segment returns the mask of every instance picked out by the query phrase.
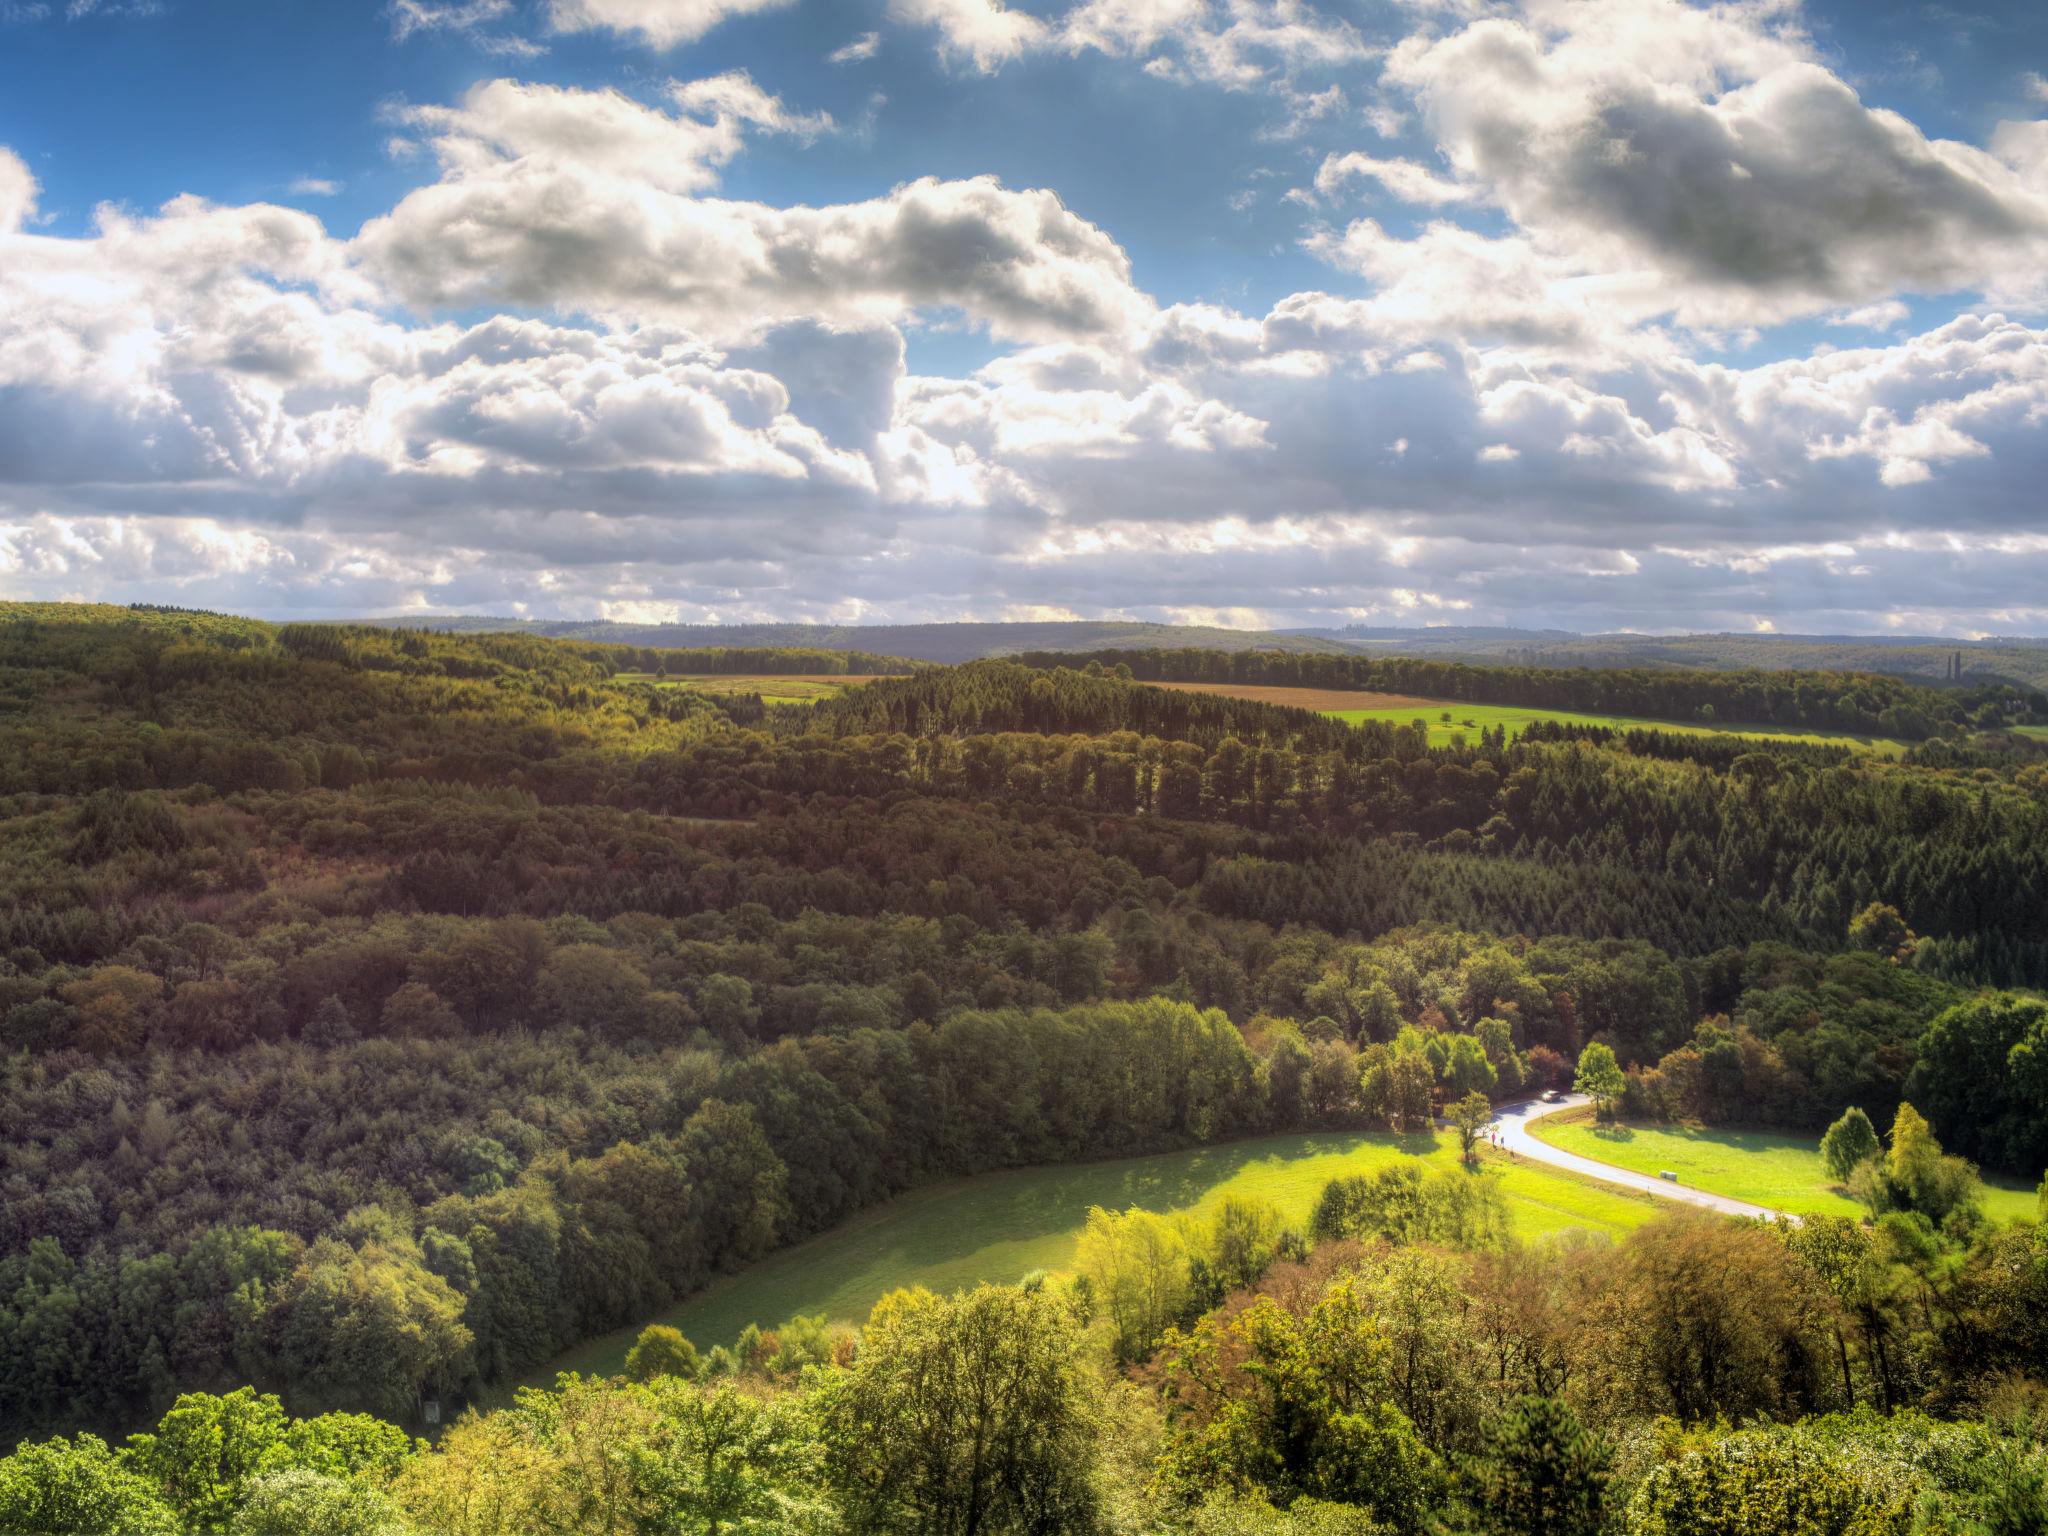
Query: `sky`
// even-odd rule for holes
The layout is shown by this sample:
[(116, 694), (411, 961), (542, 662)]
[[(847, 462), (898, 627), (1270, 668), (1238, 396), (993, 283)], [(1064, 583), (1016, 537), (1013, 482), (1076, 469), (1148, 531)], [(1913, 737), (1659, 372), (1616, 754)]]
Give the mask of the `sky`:
[(2034, 0), (1735, 0), (605, 0), (0, 0), (0, 598), (165, 602), (277, 617), (462, 613), (697, 622), (1126, 618), (1245, 626), (1500, 624), (1588, 630), (2048, 635), (2048, 8)]

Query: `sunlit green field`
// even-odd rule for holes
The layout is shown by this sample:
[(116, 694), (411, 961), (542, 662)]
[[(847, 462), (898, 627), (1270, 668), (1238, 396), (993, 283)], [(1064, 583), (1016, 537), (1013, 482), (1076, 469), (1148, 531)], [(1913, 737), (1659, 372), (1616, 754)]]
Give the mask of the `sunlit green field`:
[(1716, 725), (1676, 722), (1640, 717), (1586, 713), (1522, 706), (1468, 705), (1445, 700), (1423, 709), (1407, 706), (1330, 712), (1332, 717), (1353, 724), (1372, 719), (1398, 725), (1422, 718), (1428, 726), (1430, 746), (1450, 745), (1459, 736), (1475, 744), (1481, 730), (1504, 726), (1510, 739), (1520, 735), (1530, 722), (1538, 719), (1621, 730), (1638, 728), (1676, 734), (1699, 735), (1721, 734), (1846, 746), (1894, 757), (1904, 750), (1899, 742), (1887, 738), (1858, 736), (1845, 733), (1807, 732), (1764, 725)]
[[(1304, 1226), (1326, 1181), (1414, 1155), (1436, 1168), (1457, 1167), (1455, 1137), (1379, 1134), (1275, 1136), (1185, 1152), (1075, 1166), (1009, 1171), (938, 1185), (901, 1197), (799, 1247), (783, 1251), (680, 1304), (658, 1319), (676, 1326), (701, 1347), (730, 1342), (748, 1322), (772, 1325), (794, 1315), (823, 1313), (832, 1321), (859, 1322), (887, 1290), (916, 1283), (944, 1292), (985, 1281), (1012, 1282), (1035, 1270), (1059, 1271), (1069, 1266), (1089, 1206), (1202, 1211), (1231, 1193), (1266, 1200)], [(1487, 1174), (1501, 1178), (1518, 1234), (1532, 1239), (1575, 1227), (1616, 1234), (1648, 1222), (1659, 1210), (1651, 1199), (1530, 1165), (1488, 1157)], [(556, 1370), (616, 1372), (639, 1325), (572, 1350), (536, 1377), (547, 1382)]]
[[(1536, 1123), (1531, 1132), (1561, 1149), (1643, 1173), (1675, 1172), (1682, 1182), (1707, 1191), (1800, 1215), (1861, 1216), (1865, 1209), (1837, 1190), (1825, 1170), (1818, 1150), (1818, 1135), (1810, 1138), (1770, 1132), (1670, 1126), (1598, 1127), (1578, 1116), (1556, 1116)], [(2036, 1191), (2008, 1182), (1988, 1183), (1984, 1207), (1988, 1217), (2001, 1223), (2036, 1214)]]
[(632, 672), (617, 673), (618, 681), (647, 683), (710, 694), (759, 694), (765, 703), (805, 705), (833, 697), (849, 688), (878, 680), (868, 675), (715, 674), (711, 675), (660, 675)]

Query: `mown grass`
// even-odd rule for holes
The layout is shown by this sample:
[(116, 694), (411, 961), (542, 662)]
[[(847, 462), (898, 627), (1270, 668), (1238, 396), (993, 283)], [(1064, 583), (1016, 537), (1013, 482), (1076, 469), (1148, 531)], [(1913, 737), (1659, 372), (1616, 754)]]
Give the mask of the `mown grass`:
[[(1455, 1137), (1370, 1133), (1279, 1136), (1136, 1159), (1001, 1172), (937, 1185), (900, 1197), (804, 1244), (777, 1254), (679, 1304), (656, 1320), (676, 1326), (702, 1348), (731, 1341), (751, 1321), (767, 1327), (797, 1314), (824, 1314), (832, 1322), (859, 1322), (889, 1289), (919, 1284), (944, 1293), (984, 1281), (1013, 1282), (1035, 1270), (1067, 1270), (1089, 1206), (1202, 1212), (1230, 1194), (1265, 1200), (1304, 1227), (1325, 1182), (1413, 1156), (1433, 1167), (1457, 1167)], [(1618, 1235), (1655, 1217), (1659, 1208), (1651, 1199), (1526, 1163), (1489, 1156), (1486, 1171), (1500, 1177), (1518, 1235), (1534, 1239), (1575, 1227)], [(643, 1323), (580, 1346), (551, 1364), (537, 1379), (549, 1382), (556, 1370), (615, 1373)]]
[[(1865, 1209), (1841, 1192), (1827, 1174), (1818, 1151), (1818, 1138), (1764, 1131), (1674, 1126), (1596, 1126), (1582, 1113), (1549, 1117), (1530, 1127), (1533, 1135), (1564, 1150), (1653, 1176), (1668, 1170), (1693, 1187), (1799, 1215), (1861, 1216)], [(2000, 1224), (2036, 1214), (2036, 1192), (2009, 1181), (1987, 1182), (1983, 1211)]]
[(1430, 746), (1447, 746), (1460, 736), (1475, 744), (1481, 730), (1504, 726), (1510, 739), (1518, 736), (1536, 719), (1621, 730), (1642, 729), (1689, 735), (1729, 735), (1846, 746), (1887, 756), (1898, 756), (1904, 749), (1897, 740), (1840, 733), (1803, 731), (1766, 725), (1685, 723), (1641, 717), (1588, 713), (1519, 706), (1482, 705), (1443, 701), (1431, 703), (1426, 709), (1407, 706), (1329, 712), (1332, 718), (1355, 724), (1371, 719), (1401, 725), (1420, 718), (1428, 726)]

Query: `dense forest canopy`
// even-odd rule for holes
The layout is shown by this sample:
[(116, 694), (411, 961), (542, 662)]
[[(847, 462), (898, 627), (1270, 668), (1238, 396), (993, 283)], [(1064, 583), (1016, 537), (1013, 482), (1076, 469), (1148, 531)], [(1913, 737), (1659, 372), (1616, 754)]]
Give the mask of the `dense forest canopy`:
[(1437, 657), (1484, 664), (1544, 667), (1778, 669), (1885, 673), (1921, 682), (1970, 686), (2004, 682), (2036, 690), (2048, 688), (2048, 640), (2037, 636), (1992, 636), (1968, 639), (1904, 635), (1807, 635), (1771, 632), (1690, 634), (1580, 633), (1474, 626), (1388, 627), (1289, 630), (1276, 638), (1291, 646), (1309, 638), (1331, 641), (1368, 653)]
[[(953, 1529), (847, 1428), (902, 1412), (918, 1360), (994, 1339), (1038, 1385), (989, 1530), (1353, 1531), (1527, 1528), (1482, 1521), (1532, 1435), (1583, 1444), (1646, 1532), (1732, 1453), (1864, 1479), (1910, 1436), (1960, 1437), (1919, 1491), (1973, 1509), (1999, 1456), (2035, 1456), (1992, 1420), (2043, 1387), (2041, 1229), (1976, 1219), (1952, 1154), (2031, 1184), (2048, 1158), (2048, 850), (2048, 764), (1987, 749), (1897, 760), (1731, 737), (1552, 730), (1431, 749), (1422, 731), (1148, 686), (1115, 673), (1222, 665), (1329, 685), (1325, 658), (1183, 653), (919, 668), (799, 709), (696, 692), (659, 676), (833, 671), (813, 654), (657, 653), (516, 635), (264, 623), (174, 610), (1, 605), (0, 630), (0, 1438), (158, 1428), (116, 1450), (81, 1437), (0, 1460), (0, 1527), (59, 1482), (133, 1503), (135, 1530), (266, 1530), (249, 1511), (355, 1497), (438, 1532), (455, 1482), (526, 1468), (534, 1501), (603, 1422), (640, 1450), (620, 1508), (671, 1509), (658, 1472), (718, 1414), (745, 1424), (752, 1477), (827, 1530)], [(1857, 1107), (1923, 1163), (1863, 1175), (1879, 1224), (1766, 1231), (1676, 1222), (1597, 1253), (1502, 1246), (1498, 1221), (1422, 1186), (1339, 1189), (1318, 1232), (1280, 1233), (1255, 1212), (1211, 1233), (1091, 1227), (1100, 1279), (895, 1302), (855, 1342), (802, 1331), (724, 1351), (712, 1386), (683, 1369), (533, 1396), (422, 1451), (354, 1413), (418, 1428), (420, 1403), (480, 1397), (764, 1254), (938, 1176), (1181, 1147), (1278, 1129), (1421, 1128), (1453, 1105), (1568, 1084), (1587, 1046), (1610, 1048), (1634, 1113), (1821, 1131)], [(1696, 1347), (1615, 1322), (1681, 1283), (1707, 1312), (1736, 1305), (1706, 1274), (1768, 1277), (1719, 1375), (1681, 1392), (1659, 1368)], [(1922, 691), (1883, 678), (1682, 676), (1716, 705), (1926, 712)], [(194, 1505), (177, 1438), (227, 1415), (253, 1448), (212, 1515)], [(1116, 1254), (1178, 1252), (1170, 1296), (1127, 1309)], [(1503, 695), (1600, 675), (1459, 667), (1443, 675)], [(1611, 674), (1603, 707), (1641, 713), (1655, 674)], [(1419, 1306), (1470, 1320), (1458, 1336), (1394, 1337)], [(1718, 1413), (1751, 1424), (1748, 1442), (1703, 1431)], [(848, 671), (897, 672), (901, 662), (837, 654)], [(1054, 1498), (1066, 1527), (1017, 1512)]]

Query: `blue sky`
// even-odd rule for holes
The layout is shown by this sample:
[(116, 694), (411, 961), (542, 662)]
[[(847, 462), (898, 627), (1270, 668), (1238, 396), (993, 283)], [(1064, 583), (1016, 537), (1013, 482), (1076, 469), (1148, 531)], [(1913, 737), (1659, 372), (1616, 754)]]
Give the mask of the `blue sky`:
[(984, 0), (401, 0), (395, 3), (0, 3), (0, 595), (184, 600), (276, 614), (436, 610), (838, 620), (1117, 614), (1262, 623), (1503, 622), (1581, 628), (2048, 633), (2048, 516), (2039, 499), (2048, 413), (2048, 7), (1578, 0)]

